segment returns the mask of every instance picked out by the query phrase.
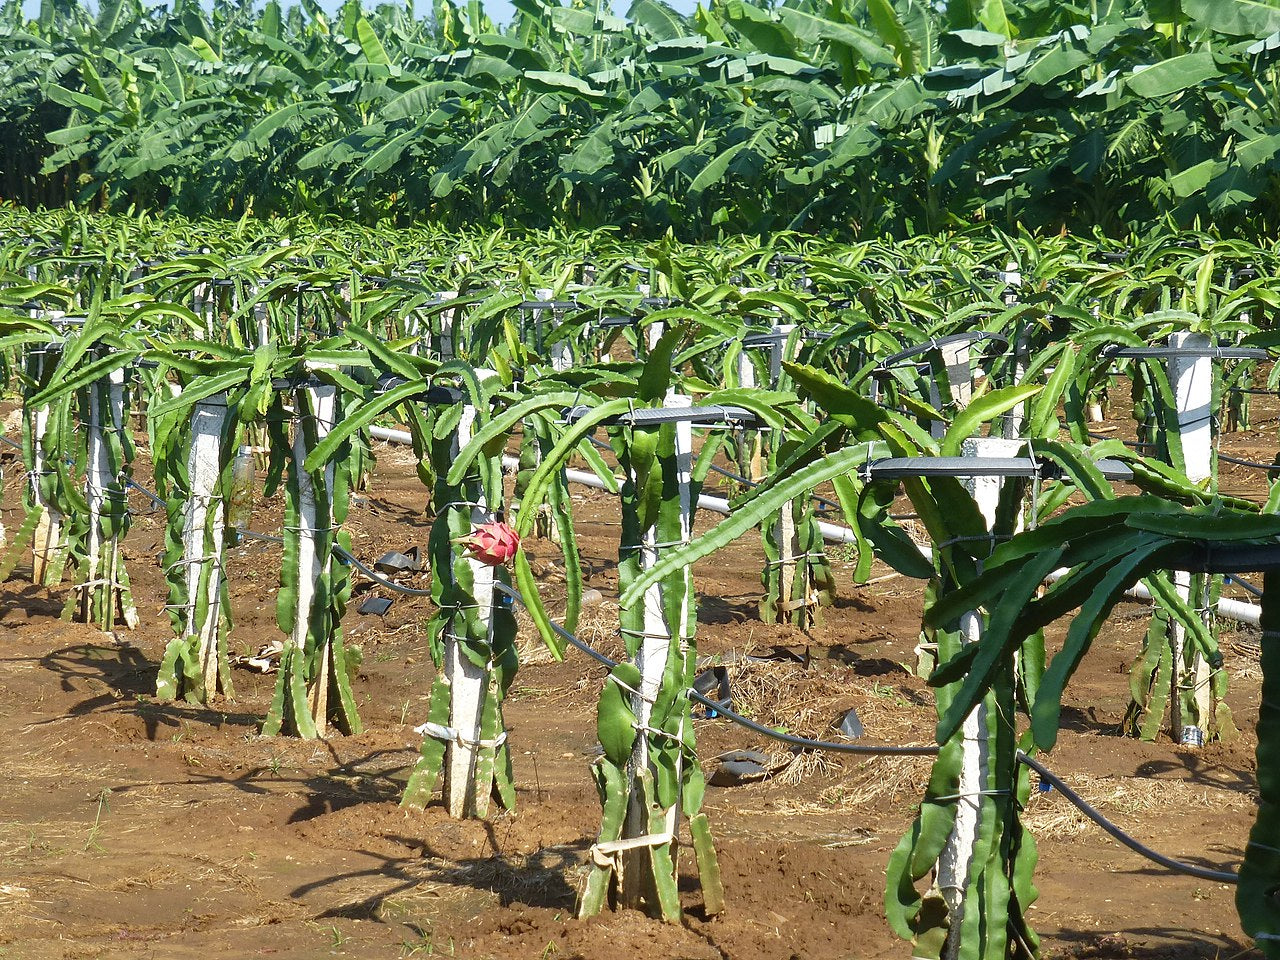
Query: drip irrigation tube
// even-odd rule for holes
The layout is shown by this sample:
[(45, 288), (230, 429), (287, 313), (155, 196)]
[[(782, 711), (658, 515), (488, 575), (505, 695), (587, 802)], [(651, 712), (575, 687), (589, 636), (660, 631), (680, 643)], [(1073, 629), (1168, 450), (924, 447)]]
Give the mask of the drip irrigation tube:
[(1219, 460), (1225, 461), (1232, 464), (1243, 466), (1269, 472), (1280, 472), (1280, 464), (1272, 463), (1269, 464), (1238, 458), (1219, 452), (1217, 455)]
[[(549, 621), (551, 628), (557, 635), (576, 648), (596, 660), (610, 670), (617, 666), (619, 662), (598, 651), (553, 621)], [(515, 589), (495, 580), (492, 588), (526, 607), (523, 597)]]
[(1264, 595), (1262, 589), (1249, 582), (1232, 575), (1224, 575), (1224, 581), (1236, 584), (1254, 596), (1260, 598)]
[(1174, 357), (1204, 357), (1220, 360), (1260, 360), (1269, 358), (1269, 352), (1263, 348), (1226, 346), (1182, 347), (1166, 346), (1133, 348), (1119, 345), (1103, 349), (1102, 355), (1107, 358), (1140, 359), (1152, 359)]
[[(688, 689), (687, 696), (746, 728), (794, 746), (827, 751), (869, 755), (936, 755), (940, 749), (935, 746), (917, 746), (913, 747), (864, 745), (815, 740), (784, 733), (755, 722), (737, 713), (720, 702), (707, 698), (693, 689)], [(596, 650), (552, 621), (550, 626), (557, 635), (610, 669), (617, 666), (617, 662)], [(524, 606), (524, 599), (517, 590), (495, 581), (493, 588)]]
[[(636, 427), (650, 427), (671, 423), (689, 423), (703, 425), (755, 426), (757, 422), (756, 415), (751, 411), (731, 405), (712, 405), (708, 406), (640, 408), (607, 419), (601, 422)], [(565, 423), (573, 423), (587, 415), (592, 408), (584, 406), (576, 406), (564, 412)]]
[[(153, 504), (155, 508), (167, 508), (167, 503), (156, 494), (131, 479), (126, 480), (126, 486), (135, 490), (145, 495)], [(21, 445), (6, 437), (0, 435), (0, 441), (19, 451), (23, 449)], [(73, 464), (72, 460), (66, 460), (69, 465)]]
[[(1238, 622), (1254, 626), (1260, 626), (1260, 607), (1247, 602), (1221, 597), (1214, 606), (1214, 611), (1219, 615)], [(1152, 595), (1146, 586), (1140, 582), (1135, 584), (1124, 593), (1127, 597), (1143, 600), (1153, 600)], [(1046, 582), (1052, 583), (1065, 577), (1069, 571), (1062, 569), (1051, 572), (1046, 578)]]
[(937, 746), (887, 746), (865, 745), (816, 740), (780, 732), (742, 716), (721, 703), (690, 689), (687, 693), (688, 698), (701, 704), (741, 726), (771, 738), (797, 747), (833, 752), (866, 755), (902, 755), (935, 756), (940, 752)]
[[(1015, 755), (1016, 761), (1035, 771), (1041, 778), (1059, 791), (1068, 801), (1113, 838), (1137, 854), (1169, 870), (1212, 881), (1230, 884), (1238, 883), (1238, 873), (1204, 868), (1168, 857), (1148, 847), (1125, 832), (1104, 816), (1041, 763), (1020, 750)], [(688, 689), (686, 696), (743, 727), (770, 738), (802, 748), (861, 755), (937, 755), (940, 749), (935, 746), (903, 747), (863, 745), (816, 740), (783, 733), (744, 717), (717, 701), (705, 696), (693, 689)], [(552, 622), (551, 626), (557, 635), (611, 669), (616, 666), (616, 662)], [(495, 583), (494, 588), (524, 606), (524, 601), (519, 592), (501, 583)]]
[[(340, 559), (353, 565), (375, 583), (399, 593), (412, 596), (431, 596), (432, 591), (406, 587), (388, 579), (367, 566), (352, 554), (335, 543), (331, 549)], [(239, 532), (239, 536), (249, 539), (278, 544), (283, 544), (283, 538), (246, 530)]]
[(167, 509), (167, 503), (156, 494), (143, 486), (130, 479), (125, 485), (141, 493), (149, 499), (153, 504), (155, 508)]
[(1002, 345), (1008, 345), (1008, 339), (1004, 335), (987, 331), (969, 331), (956, 333), (933, 339), (929, 342), (913, 345), (882, 359), (876, 366), (880, 369), (888, 369), (913, 357), (918, 356), (943, 347), (969, 343), (977, 343), (989, 341)]
[(1170, 870), (1203, 879), (1228, 884), (1236, 884), (1239, 880), (1237, 872), (1212, 870), (1167, 857), (1146, 846), (1123, 831), (1104, 816), (1043, 765), (1019, 750), (1016, 755), (1017, 761), (1035, 771), (1042, 779), (1050, 784), (1078, 809), (1113, 838), (1136, 853)]

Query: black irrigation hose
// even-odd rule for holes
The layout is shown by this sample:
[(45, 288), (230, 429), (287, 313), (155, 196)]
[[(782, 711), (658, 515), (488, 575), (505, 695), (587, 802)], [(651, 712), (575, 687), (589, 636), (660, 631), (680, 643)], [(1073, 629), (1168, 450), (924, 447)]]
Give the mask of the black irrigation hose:
[(239, 537), (244, 538), (277, 544), (284, 544), (283, 538), (272, 535), (259, 533), (254, 531), (245, 530), (237, 532)]
[(1212, 870), (1167, 857), (1147, 847), (1118, 828), (1061, 780), (1040, 763), (1019, 750), (1016, 755), (1016, 760), (1034, 770), (1042, 779), (1050, 784), (1078, 809), (1113, 838), (1136, 853), (1168, 869), (1210, 881), (1232, 884), (1238, 883), (1239, 878), (1237, 872)]
[(167, 509), (167, 503), (156, 494), (131, 479), (127, 481), (127, 486), (140, 492), (150, 499), (155, 508), (162, 508)]
[(1135, 359), (1154, 359), (1170, 357), (1196, 357), (1220, 360), (1263, 360), (1269, 357), (1268, 351), (1262, 348), (1229, 346), (1184, 347), (1162, 346), (1133, 348), (1122, 345), (1115, 345), (1103, 349), (1102, 356), (1108, 358)]
[[(167, 508), (167, 503), (153, 492), (142, 486), (131, 479), (126, 481), (126, 486), (140, 492), (150, 499), (156, 508)], [(20, 451), (24, 448), (19, 444), (4, 436), (0, 436), (0, 440), (11, 447)]]
[(1273, 463), (1269, 464), (1237, 458), (1220, 452), (1217, 454), (1218, 459), (1233, 464), (1270, 472), (1280, 472), (1280, 465)]
[(1252, 584), (1235, 576), (1229, 575), (1224, 575), (1225, 582), (1233, 583), (1241, 587), (1254, 596), (1261, 598), (1263, 595), (1263, 590)]
[[(833, 753), (936, 756), (938, 752), (937, 746), (871, 746), (860, 744), (839, 744), (826, 740), (813, 740), (778, 731), (751, 720), (694, 690), (688, 690), (689, 700), (695, 700), (743, 727), (787, 744), (814, 750), (827, 750)], [(559, 637), (610, 669), (618, 666), (618, 661), (608, 657), (552, 621), (552, 628)], [(525, 599), (520, 592), (496, 581), (492, 588), (499, 591), (524, 607)]]
[(399, 593), (412, 596), (430, 597), (433, 592), (429, 589), (425, 590), (421, 589), (406, 587), (384, 577), (364, 564), (356, 557), (335, 543), (332, 548), (333, 552), (353, 565), (373, 581), (378, 584)]
[(864, 745), (815, 740), (784, 733), (753, 721), (737, 713), (719, 702), (690, 689), (687, 696), (741, 726), (779, 741), (803, 748), (843, 753), (869, 755), (910, 755), (935, 756), (940, 752), (937, 746), (884, 746)]
[[(1210, 881), (1232, 884), (1238, 883), (1238, 874), (1230, 871), (1218, 871), (1200, 867), (1167, 857), (1146, 846), (1126, 833), (1110, 821), (1043, 765), (1020, 750), (1016, 754), (1016, 761), (1032, 769), (1046, 782), (1055, 788), (1074, 806), (1120, 843), (1142, 856), (1170, 870)], [(940, 751), (937, 746), (904, 747), (890, 747), (852, 744), (815, 740), (783, 733), (744, 717), (721, 703), (690, 689), (685, 693), (688, 697), (743, 727), (770, 738), (799, 747), (834, 752), (869, 755), (935, 755)], [(559, 636), (611, 669), (617, 663), (552, 622), (551, 627)], [(523, 606), (524, 600), (517, 591), (501, 583), (494, 583), (495, 588)]]
[[(394, 591), (411, 596), (431, 596), (433, 591), (406, 587), (388, 579), (367, 566), (352, 554), (335, 543), (332, 547), (332, 552), (344, 561), (353, 565), (369, 578), (378, 584)], [(277, 544), (283, 544), (283, 538), (247, 530), (239, 532), (239, 537)]]
[[(610, 670), (617, 666), (619, 662), (598, 651), (553, 621), (549, 621), (551, 628), (557, 635), (584, 653), (593, 658)], [(494, 589), (523, 606), (527, 606), (521, 594), (513, 588), (499, 581), (495, 581), (493, 585)]]

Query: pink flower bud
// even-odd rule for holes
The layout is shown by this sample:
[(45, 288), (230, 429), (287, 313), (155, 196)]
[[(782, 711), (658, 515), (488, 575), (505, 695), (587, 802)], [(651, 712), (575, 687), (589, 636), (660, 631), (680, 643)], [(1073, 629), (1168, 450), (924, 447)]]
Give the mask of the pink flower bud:
[(469, 555), (482, 563), (492, 566), (503, 565), (514, 556), (520, 545), (520, 540), (514, 529), (503, 522), (493, 522), (476, 527), (470, 536), (460, 538), (454, 542), (467, 548)]

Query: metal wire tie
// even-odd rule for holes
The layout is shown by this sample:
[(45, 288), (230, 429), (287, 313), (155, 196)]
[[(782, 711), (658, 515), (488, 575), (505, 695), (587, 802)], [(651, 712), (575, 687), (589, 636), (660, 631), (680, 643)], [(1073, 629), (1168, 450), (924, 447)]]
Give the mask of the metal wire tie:
[(461, 747), (499, 748), (507, 739), (507, 731), (501, 731), (497, 738), (489, 740), (482, 739), (472, 740), (463, 736), (459, 729), (428, 721), (412, 729), (415, 733), (441, 740), (450, 741)]

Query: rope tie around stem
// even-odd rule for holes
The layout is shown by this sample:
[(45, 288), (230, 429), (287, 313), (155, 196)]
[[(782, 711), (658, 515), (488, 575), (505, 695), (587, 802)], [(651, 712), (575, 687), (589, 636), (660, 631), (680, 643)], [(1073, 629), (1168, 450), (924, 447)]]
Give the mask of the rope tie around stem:
[(127, 500), (127, 489), (122, 485), (113, 484), (101, 486), (86, 480), (85, 486), (86, 494), (99, 496), (104, 499), (122, 502)]
[(98, 578), (96, 579), (86, 580), (82, 582), (75, 584), (74, 589), (87, 589), (93, 587), (108, 585), (111, 586), (117, 586), (117, 582), (112, 578)]
[(653, 543), (627, 544), (619, 546), (619, 552), (626, 551), (637, 551), (647, 549), (654, 549), (684, 546), (689, 545), (693, 540), (686, 538), (677, 540), (663, 541)]
[(461, 645), (469, 645), (477, 642), (488, 643), (488, 639), (479, 641), (474, 638), (459, 635), (450, 631), (441, 631), (440, 636), (446, 640), (455, 642)]
[(225, 500), (224, 495), (216, 493), (209, 493), (211, 494), (190, 495), (186, 498), (186, 502), (210, 505), (216, 502)]
[(117, 426), (113, 424), (99, 424), (95, 425), (87, 422), (81, 422), (72, 425), (72, 429), (78, 432), (93, 430), (104, 433), (122, 433), (126, 429), (122, 426)]
[(620, 874), (622, 870), (621, 861), (621, 854), (626, 851), (648, 847), (655, 848), (670, 844), (675, 839), (672, 832), (657, 834), (648, 834), (637, 837), (593, 844), (589, 852), (595, 865), (602, 868), (611, 868)]
[(182, 565), (203, 563), (207, 561), (214, 561), (216, 567), (221, 569), (220, 556), (217, 554), (212, 554), (201, 557), (189, 558), (182, 558), (177, 560), (163, 568), (163, 572), (167, 573), (171, 570)]
[(643, 639), (664, 640), (673, 640), (674, 638), (669, 633), (653, 633), (629, 628), (619, 627), (618, 633)]
[(473, 609), (481, 609), (482, 605), (478, 603), (466, 604), (455, 603), (444, 605), (439, 608), (441, 612), (448, 611), (452, 612)]

